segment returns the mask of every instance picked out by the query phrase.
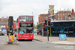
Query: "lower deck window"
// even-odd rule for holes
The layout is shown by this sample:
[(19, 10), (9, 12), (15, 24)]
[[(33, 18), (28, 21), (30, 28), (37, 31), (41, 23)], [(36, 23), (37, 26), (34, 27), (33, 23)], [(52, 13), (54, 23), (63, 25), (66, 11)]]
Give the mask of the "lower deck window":
[(27, 29), (29, 28), (19, 28), (19, 34), (29, 34), (33, 33), (33, 28)]

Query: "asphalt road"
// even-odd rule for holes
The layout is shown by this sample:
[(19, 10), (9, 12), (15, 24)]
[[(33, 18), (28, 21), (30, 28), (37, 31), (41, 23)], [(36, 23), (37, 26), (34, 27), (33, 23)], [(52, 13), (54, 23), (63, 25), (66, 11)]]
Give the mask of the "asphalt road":
[(69, 46), (61, 45), (57, 45), (49, 44), (37, 41), (33, 40), (34, 41), (20, 41), (14, 40), (17, 42), (14, 42), (18, 44), (12, 44), (8, 45), (7, 42), (7, 38), (8, 38), (5, 34), (4, 36), (0, 36), (0, 50), (75, 50), (75, 46)]

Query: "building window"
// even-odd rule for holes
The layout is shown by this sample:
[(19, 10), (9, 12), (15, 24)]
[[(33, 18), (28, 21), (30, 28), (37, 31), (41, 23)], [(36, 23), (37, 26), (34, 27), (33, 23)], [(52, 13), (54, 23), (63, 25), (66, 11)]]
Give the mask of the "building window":
[(66, 14), (65, 14), (66, 16), (68, 15)]
[(47, 19), (47, 14), (46, 17)]
[(60, 20), (60, 18), (57, 19)]
[(62, 14), (61, 15), (62, 17)]
[(44, 19), (43, 16), (42, 19)]
[(59, 13), (58, 16), (59, 18)]
[(69, 16), (69, 13), (68, 14)]
[(61, 19), (62, 21), (62, 18)]
[(43, 22), (43, 21), (42, 20), (42, 22)]
[(64, 17), (64, 14), (63, 15)]
[(63, 22), (58, 22), (54, 24), (56, 27), (63, 26)]

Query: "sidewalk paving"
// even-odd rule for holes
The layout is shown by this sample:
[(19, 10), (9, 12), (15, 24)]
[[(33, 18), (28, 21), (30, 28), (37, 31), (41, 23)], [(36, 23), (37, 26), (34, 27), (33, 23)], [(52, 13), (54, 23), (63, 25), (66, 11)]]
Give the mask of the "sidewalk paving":
[(49, 41), (48, 42), (48, 37), (46, 36), (37, 35), (35, 32), (34, 36), (34, 40), (36, 40), (42, 42), (46, 42), (52, 44), (60, 44), (71, 45), (75, 45), (75, 37), (67, 37), (67, 39), (65, 40), (59, 40), (59, 37), (49, 37)]

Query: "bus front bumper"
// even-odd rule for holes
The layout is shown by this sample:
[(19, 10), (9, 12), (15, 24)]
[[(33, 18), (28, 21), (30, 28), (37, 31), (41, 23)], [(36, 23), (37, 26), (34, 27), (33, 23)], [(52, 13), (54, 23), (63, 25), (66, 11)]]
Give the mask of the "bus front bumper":
[(18, 40), (33, 40), (33, 38), (18, 38)]

